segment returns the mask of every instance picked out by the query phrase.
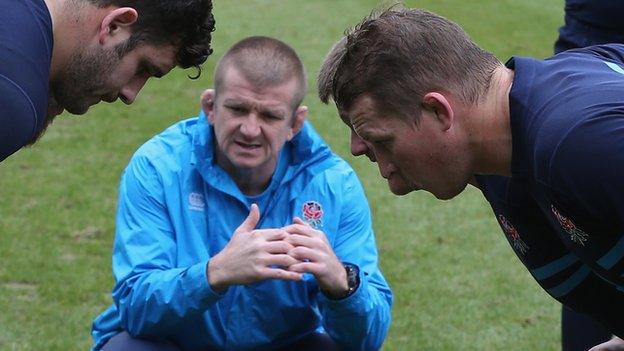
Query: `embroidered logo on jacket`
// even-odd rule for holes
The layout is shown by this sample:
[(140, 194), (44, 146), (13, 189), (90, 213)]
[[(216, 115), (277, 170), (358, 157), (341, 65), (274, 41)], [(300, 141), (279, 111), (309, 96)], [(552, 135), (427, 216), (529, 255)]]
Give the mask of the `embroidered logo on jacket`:
[(502, 215), (498, 215), (499, 222), (505, 233), (512, 243), (512, 247), (518, 252), (522, 254), (526, 253), (528, 251), (529, 247), (521, 238), (518, 232), (512, 224)]
[(199, 211), (203, 211), (205, 207), (205, 204), (204, 197), (201, 193), (191, 192), (188, 199), (189, 203), (189, 209), (192, 210)]
[(302, 211), (303, 217), (305, 221), (313, 227), (317, 228), (322, 226), (323, 209), (319, 203), (315, 201), (308, 201), (303, 204)]
[(576, 225), (568, 218), (562, 215), (557, 208), (555, 208), (551, 203), (551, 210), (554, 215), (562, 227), (570, 236), (570, 238), (574, 243), (579, 244), (584, 246), (586, 241), (588, 240), (588, 234), (576, 227)]

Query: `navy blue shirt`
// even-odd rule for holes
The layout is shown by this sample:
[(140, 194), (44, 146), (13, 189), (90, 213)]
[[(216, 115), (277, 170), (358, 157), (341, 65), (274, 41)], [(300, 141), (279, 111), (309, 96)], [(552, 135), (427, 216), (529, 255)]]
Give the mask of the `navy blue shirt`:
[(53, 38), (51, 17), (44, 1), (40, 0), (0, 0), (0, 162), (32, 140), (43, 127), (47, 113), (49, 76), (52, 53)]
[(624, 1), (620, 0), (566, 0), (565, 7), (565, 25), (559, 29), (560, 36), (555, 46), (556, 53), (567, 49), (607, 43), (624, 43)]
[(624, 68), (624, 45), (606, 45), (568, 51), (546, 60), (514, 57), (506, 65), (515, 72), (510, 97), (510, 114), (513, 143), (511, 177), (477, 176), (479, 186), (490, 203), (500, 225), (519, 258), (542, 287), (554, 298), (578, 311), (589, 314), (619, 336), (624, 335)]

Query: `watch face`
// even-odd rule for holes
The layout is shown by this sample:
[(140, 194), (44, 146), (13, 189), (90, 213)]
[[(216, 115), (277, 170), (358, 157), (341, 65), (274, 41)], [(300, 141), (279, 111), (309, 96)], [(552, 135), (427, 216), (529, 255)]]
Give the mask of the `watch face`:
[(347, 296), (351, 295), (357, 288), (358, 287), (360, 282), (359, 279), (359, 267), (353, 264), (347, 263), (343, 263), (344, 266), (346, 271), (347, 276), (348, 288), (348, 294)]

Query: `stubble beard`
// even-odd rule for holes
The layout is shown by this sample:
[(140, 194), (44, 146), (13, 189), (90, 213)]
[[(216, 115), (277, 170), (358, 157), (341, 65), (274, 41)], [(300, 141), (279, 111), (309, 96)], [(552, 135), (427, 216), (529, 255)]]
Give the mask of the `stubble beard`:
[[(54, 104), (58, 105), (72, 114), (80, 115), (86, 113), (92, 104), (91, 101), (98, 97), (93, 97), (90, 93), (104, 86), (107, 78), (121, 59), (121, 56), (117, 48), (111, 49), (86, 49), (73, 53), (70, 58), (68, 63), (60, 74), (60, 78), (54, 82), (50, 82), (50, 95), (48, 104), (49, 110), (55, 110)], [(42, 127), (27, 145), (30, 146), (36, 143), (42, 136), (57, 116), (55, 113), (48, 113)]]
[(51, 84), (51, 90), (58, 104), (70, 113), (80, 115), (86, 113), (90, 106), (101, 97), (92, 94), (106, 86), (106, 81), (120, 60), (120, 56), (117, 52), (115, 48), (112, 49), (86, 49), (73, 54), (61, 75), (61, 78)]

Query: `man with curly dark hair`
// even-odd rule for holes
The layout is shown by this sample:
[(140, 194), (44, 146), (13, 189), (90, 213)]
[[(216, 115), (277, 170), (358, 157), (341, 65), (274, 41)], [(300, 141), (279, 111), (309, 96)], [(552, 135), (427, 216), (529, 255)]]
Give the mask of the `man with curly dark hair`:
[(35, 142), (54, 118), (65, 110), (73, 114), (84, 114), (91, 106), (103, 101), (112, 102), (119, 99), (128, 104), (132, 103), (149, 77), (162, 77), (177, 65), (183, 68), (196, 67), (200, 74), (200, 66), (212, 52), (210, 44), (214, 23), (211, 0), (181, 0), (177, 1), (159, 0), (36, 0), (14, 1), (2, 0), (0, 16), (0, 136), (0, 162), (22, 147)]

